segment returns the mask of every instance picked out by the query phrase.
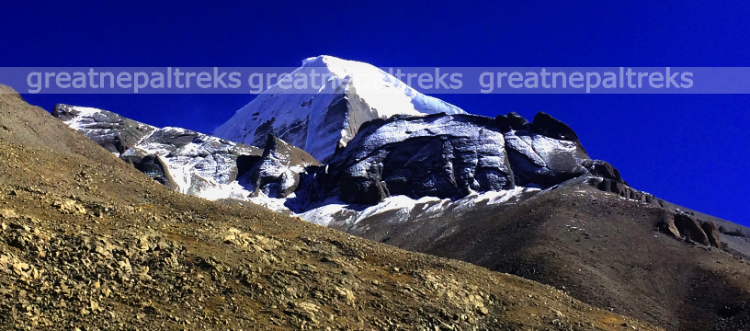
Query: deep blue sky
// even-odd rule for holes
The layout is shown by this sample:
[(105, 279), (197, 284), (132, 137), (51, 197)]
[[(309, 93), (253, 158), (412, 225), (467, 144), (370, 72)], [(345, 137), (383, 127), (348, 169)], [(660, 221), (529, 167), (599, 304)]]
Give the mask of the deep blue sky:
[[(532, 66), (536, 67), (575, 66), (685, 66), (750, 66), (750, 1), (567, 1), (556, 4), (549, 1), (475, 3), (452, 1), (335, 1), (285, 2), (281, 1), (205, 2), (150, 1), (141, 3), (104, 1), (54, 3), (49, 1), (5, 1), (0, 16), (0, 66), (180, 66), (295, 67), (306, 57), (324, 54), (372, 63), (377, 66), (413, 67), (436, 66)], [(440, 97), (472, 113), (492, 116), (514, 110), (531, 119), (536, 111), (546, 111), (573, 126), (591, 156), (611, 162), (632, 186), (679, 204), (744, 224), (750, 224), (750, 177), (746, 168), (750, 163), (750, 95), (445, 95)], [(252, 95), (24, 95), (29, 102), (50, 110), (56, 102), (105, 108), (157, 126), (181, 126), (209, 133), (251, 99)]]

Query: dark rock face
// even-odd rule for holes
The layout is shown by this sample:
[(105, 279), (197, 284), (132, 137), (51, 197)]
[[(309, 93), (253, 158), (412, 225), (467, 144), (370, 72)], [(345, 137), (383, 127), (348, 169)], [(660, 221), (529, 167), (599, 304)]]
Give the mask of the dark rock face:
[(707, 246), (709, 245), (718, 248), (722, 248), (722, 244), (720, 238), (721, 229), (715, 222), (709, 221), (703, 221), (682, 212), (675, 214), (664, 210), (657, 225), (661, 231), (670, 235), (678, 239), (684, 238)]
[(584, 159), (588, 159), (587, 155), (578, 148), (574, 142), (553, 139), (548, 137), (523, 131), (518, 131), (514, 134), (505, 134), (506, 148), (510, 163), (514, 171), (516, 184), (522, 186), (536, 185), (542, 187), (548, 187), (588, 173), (586, 169), (579, 163)]
[(63, 104), (56, 104), (53, 109), (52, 113), (53, 117), (54, 117), (62, 121), (68, 121), (73, 119), (80, 115), (80, 111), (71, 108), (67, 105)]
[(135, 147), (123, 152), (121, 158), (134, 158), (133, 165), (138, 164), (135, 160), (150, 155), (158, 155), (165, 164), (169, 165), (165, 169), (174, 173), (169, 175), (183, 192), (200, 192), (213, 184), (210, 183), (221, 184), (227, 184), (237, 179), (238, 172), (237, 159), (243, 155), (244, 167), (251, 167), (247, 161), (260, 154), (260, 150), (254, 147), (234, 143), (197, 132), (180, 128), (167, 127), (156, 130), (151, 134), (143, 138)]
[(495, 118), (496, 124), (500, 131), (504, 133), (513, 130), (520, 130), (531, 131), (531, 124), (524, 118), (515, 112), (511, 112), (506, 115), (499, 115)]
[(125, 158), (132, 163), (135, 168), (162, 184), (174, 190), (178, 189), (178, 186), (169, 174), (167, 166), (157, 155), (147, 155), (144, 157), (139, 159), (130, 157)]
[(593, 160), (589, 159), (582, 162), (582, 166), (586, 168), (592, 175), (624, 183), (624, 182), (618, 170), (611, 165), (605, 161), (599, 160)]
[(252, 171), (255, 167), (260, 161), (262, 157), (262, 154), (257, 155), (253, 154), (242, 154), (237, 156), (236, 163), (236, 167), (237, 169), (235, 178), (242, 178), (246, 174)]
[[(198, 138), (205, 135), (195, 131), (173, 128), (163, 128), (155, 131), (143, 140), (143, 144), (163, 145), (161, 146), (171, 153), (184, 146), (192, 142)], [(204, 141), (197, 141), (198, 144)]]
[[(620, 179), (616, 170), (604, 162), (590, 160), (574, 133), (567, 126), (546, 114), (537, 116), (535, 126), (513, 112), (493, 119), (480, 116), (439, 114), (422, 117), (396, 116), (386, 120), (375, 120), (362, 125), (358, 134), (347, 147), (338, 151), (330, 162), (330, 191), (340, 190), (340, 198), (347, 203), (364, 204), (376, 204), (389, 195), (406, 195), (413, 198), (432, 196), (443, 198), (467, 196), (472, 191), (481, 192), (512, 189), (516, 186), (536, 186), (545, 188), (585, 174), (591, 174), (589, 168), (598, 175), (610, 173), (609, 177)], [(543, 133), (533, 132), (534, 128)]]
[(332, 156), (327, 191), (348, 203), (372, 205), (391, 195), (406, 195), (413, 198), (428, 196), (444, 198), (467, 196), (471, 191), (480, 192), (511, 189), (516, 186), (533, 186), (546, 188), (583, 175), (592, 175), (605, 179), (596, 187), (627, 198), (647, 202), (654, 202), (653, 196), (630, 188), (613, 166), (601, 160), (591, 160), (572, 129), (548, 114), (539, 113), (531, 124), (515, 112), (492, 119), (480, 116), (439, 114), (422, 117), (395, 116), (387, 120), (379, 119), (361, 125), (358, 135), (345, 147)]
[(325, 187), (323, 196), (337, 196), (346, 203), (374, 205), (391, 195), (405, 195), (415, 199), (427, 196), (443, 198), (461, 198), (471, 193), (512, 189), (517, 186), (547, 188), (584, 175), (600, 176), (592, 185), (601, 190), (646, 203), (658, 203), (653, 195), (633, 189), (623, 180), (618, 170), (605, 161), (590, 159), (574, 132), (568, 126), (547, 114), (539, 113), (531, 124), (514, 112), (491, 119), (483, 116), (438, 114), (421, 117), (397, 116), (387, 119), (377, 119), (361, 125), (357, 136), (344, 148), (338, 149), (331, 159), (327, 172), (320, 168), (315, 177), (324, 182), (304, 184)]
[(579, 140), (576, 133), (567, 125), (544, 112), (538, 112), (534, 118), (530, 128), (531, 131), (551, 138), (556, 139), (578, 142)]
[(544, 113), (538, 113), (530, 125), (516, 114), (511, 113), (506, 116), (519, 128), (505, 134), (506, 148), (511, 166), (514, 172), (516, 184), (521, 186), (536, 185), (542, 187), (548, 187), (582, 175), (590, 172), (582, 165), (582, 161), (590, 158), (578, 140), (574, 132), (565, 124)]
[(651, 194), (639, 191), (632, 188), (625, 183), (621, 181), (611, 180), (613, 179), (604, 178), (596, 187), (601, 190), (607, 192), (613, 193), (621, 196), (628, 199), (633, 200), (649, 203), (656, 203), (657, 199)]
[(269, 134), (266, 141), (264, 150), (262, 155), (252, 169), (239, 180), (244, 184), (250, 184), (254, 189), (254, 195), (261, 191), (269, 197), (278, 198), (284, 198), (296, 191), (301, 180), (300, 174), (305, 172), (308, 166), (320, 166), (319, 162), (306, 152), (281, 140), (273, 135)]
[(361, 127), (358, 136), (336, 155), (330, 165), (332, 185), (340, 190), (340, 198), (347, 203), (364, 204), (375, 204), (391, 194), (405, 195), (415, 198), (426, 196), (446, 197), (465, 196), (471, 191), (483, 191), (513, 188), (515, 184), (504, 146), (505, 140), (490, 118), (467, 115), (446, 115), (440, 114), (423, 117), (397, 117)]

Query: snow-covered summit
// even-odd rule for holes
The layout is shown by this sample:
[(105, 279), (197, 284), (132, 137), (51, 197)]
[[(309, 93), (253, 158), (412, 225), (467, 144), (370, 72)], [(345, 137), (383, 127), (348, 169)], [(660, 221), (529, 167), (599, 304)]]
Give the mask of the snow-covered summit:
[(287, 142), (306, 151), (319, 160), (325, 161), (335, 152), (336, 148), (345, 146), (356, 134), (361, 124), (373, 119), (390, 117), (396, 115), (409, 115), (416, 116), (439, 113), (454, 114), (466, 114), (462, 109), (433, 97), (423, 95), (392, 75), (367, 63), (345, 60), (330, 56), (319, 56), (304, 60), (302, 66), (290, 74), (291, 79), (307, 78), (309, 83), (303, 89), (289, 88), (275, 84), (259, 95), (251, 102), (236, 112), (234, 116), (215, 130), (212, 134), (218, 137), (255, 146), (263, 146), (269, 133), (273, 134)]

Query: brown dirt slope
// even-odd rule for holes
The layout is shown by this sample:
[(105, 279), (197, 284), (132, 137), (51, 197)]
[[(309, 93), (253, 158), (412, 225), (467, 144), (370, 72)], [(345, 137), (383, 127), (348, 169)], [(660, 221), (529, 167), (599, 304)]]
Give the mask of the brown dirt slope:
[(316, 329), (327, 330), (657, 330), (646, 324), (588, 306), (551, 287), (465, 263), (405, 251), (369, 241), (253, 206), (240, 206), (216, 203), (172, 192), (68, 128), (41, 109), (27, 105), (17, 94), (0, 94), (0, 329), (141, 330), (175, 329), (284, 330)]
[[(655, 204), (640, 203), (573, 181), (516, 205), (477, 208), (457, 219), (449, 219), (418, 221), (392, 228), (365, 227), (367, 233), (354, 233), (376, 241), (387, 239), (387, 243), (406, 249), (466, 261), (494, 270), (513, 274), (554, 286), (585, 302), (601, 308), (637, 318), (671, 330), (750, 330), (750, 268), (744, 256), (727, 244), (724, 250), (680, 240), (658, 231), (657, 226), (665, 209)], [(722, 240), (742, 241), (747, 239), (722, 235)]]

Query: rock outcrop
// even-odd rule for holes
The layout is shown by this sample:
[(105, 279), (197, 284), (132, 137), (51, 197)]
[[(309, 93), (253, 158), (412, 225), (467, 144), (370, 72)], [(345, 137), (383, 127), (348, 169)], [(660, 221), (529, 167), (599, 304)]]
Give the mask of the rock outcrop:
[(494, 118), (471, 115), (453, 115), (439, 114), (419, 117), (395, 116), (386, 120), (374, 120), (362, 126), (358, 135), (349, 144), (334, 155), (329, 165), (329, 189), (339, 195), (344, 202), (358, 204), (376, 204), (389, 195), (405, 195), (416, 199), (427, 196), (442, 198), (462, 198), (473, 192), (499, 191), (512, 189), (517, 186), (546, 188), (583, 175), (599, 176), (617, 183), (624, 192), (627, 186), (615, 168), (603, 161), (591, 160), (573, 131), (566, 125), (547, 114), (539, 113), (531, 124), (514, 112)]
[(449, 115), (439, 114), (422, 117), (397, 117), (363, 126), (358, 136), (344, 149), (335, 155), (330, 165), (331, 185), (340, 190), (341, 199), (346, 202), (360, 204), (376, 204), (388, 195), (404, 195), (414, 198), (432, 196), (441, 198), (463, 196), (472, 191), (500, 190), (513, 188), (515, 184), (509, 162), (504, 148), (505, 140), (490, 118), (468, 115)]
[(246, 187), (252, 187), (256, 195), (261, 192), (269, 197), (276, 198), (284, 198), (290, 195), (297, 189), (300, 182), (300, 176), (306, 172), (307, 167), (321, 165), (318, 161), (306, 152), (287, 143), (273, 135), (269, 133), (263, 153), (260, 159), (250, 171), (240, 179), (240, 183), (245, 184)]
[(708, 246), (722, 248), (720, 236), (720, 228), (715, 222), (709, 221), (703, 221), (685, 213), (679, 212), (674, 214), (664, 210), (657, 225), (661, 231), (666, 233), (678, 239), (684, 239)]
[[(302, 212), (330, 198), (354, 205), (376, 205), (390, 196), (401, 195), (416, 199), (426, 197), (459, 199), (477, 193), (523, 189), (544, 189), (583, 175), (595, 176), (594, 187), (634, 200), (654, 202), (653, 196), (630, 188), (613, 166), (603, 161), (590, 159), (577, 136), (570, 127), (545, 113), (538, 113), (531, 124), (515, 112), (493, 118), (465, 114), (395, 115), (385, 118), (376, 118), (357, 125), (357, 134), (346, 146), (339, 144), (327, 163), (322, 164), (306, 151), (272, 134), (266, 134), (263, 150), (180, 128), (157, 128), (102, 110), (59, 105), (54, 112), (56, 116), (159, 182), (178, 191), (211, 199), (233, 198), (254, 201), (275, 209), (281, 208)], [(341, 96), (334, 104), (342, 109), (349, 109), (351, 100), (346, 96)], [(271, 204), (266, 198), (277, 199)]]
[(718, 225), (716, 223), (708, 221), (709, 222), (702, 222), (701, 226), (705, 234), (707, 235), (710, 245), (718, 248), (722, 248), (720, 237), (720, 233)]
[(710, 243), (708, 237), (702, 228), (700, 221), (688, 215), (684, 214), (675, 214), (675, 224), (680, 232), (685, 238), (696, 242), (705, 245), (709, 245)]
[(511, 112), (506, 115), (498, 115), (495, 119), (497, 126), (501, 132), (505, 133), (514, 130), (520, 130), (531, 131), (531, 127), (529, 122), (524, 118), (520, 115), (514, 112)]
[(660, 216), (659, 224), (658, 225), (661, 231), (666, 233), (677, 239), (681, 239), (681, 234), (675, 223), (674, 215), (666, 211), (663, 211)]

